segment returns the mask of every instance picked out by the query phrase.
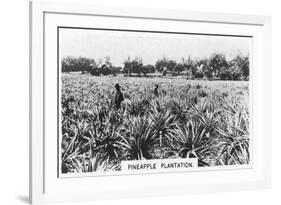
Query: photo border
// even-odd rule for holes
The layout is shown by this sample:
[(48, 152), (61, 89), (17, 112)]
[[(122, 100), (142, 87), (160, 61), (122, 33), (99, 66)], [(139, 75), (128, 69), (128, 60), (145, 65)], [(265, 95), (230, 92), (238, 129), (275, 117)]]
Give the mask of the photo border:
[(30, 136), (29, 145), (30, 169), (29, 173), (30, 183), (29, 189), (30, 201), (33, 204), (39, 204), (51, 202), (69, 202), (91, 200), (135, 197), (152, 196), (160, 196), (167, 192), (163, 191), (147, 193), (152, 190), (150, 186), (145, 189), (136, 189), (130, 190), (126, 193), (114, 192), (109, 196), (103, 194), (100, 196), (94, 196), (92, 192), (74, 192), (70, 200), (69, 194), (53, 193), (46, 193), (44, 189), (45, 184), (44, 177), (44, 114), (44, 98), (42, 94), (45, 90), (44, 83), (44, 61), (43, 57), (44, 51), (44, 13), (65, 14), (103, 16), (134, 18), (147, 19), (155, 19), (169, 21), (180, 21), (207, 22), (225, 24), (232, 24), (261, 26), (260, 27), (264, 36), (263, 43), (264, 48), (263, 55), (263, 81), (264, 109), (261, 111), (265, 117), (264, 126), (266, 133), (262, 133), (265, 140), (263, 158), (264, 156), (264, 166), (260, 168), (263, 172), (263, 179), (246, 182), (219, 184), (210, 184), (207, 186), (197, 185), (191, 190), (186, 187), (170, 187), (169, 194), (172, 195), (178, 194), (215, 192), (222, 191), (230, 191), (271, 188), (271, 146), (271, 137), (272, 133), (271, 122), (272, 109), (271, 104), (272, 95), (271, 74), (271, 17), (265, 16), (249, 15), (225, 14), (202, 12), (190, 12), (178, 10), (150, 9), (141, 9), (135, 8), (131, 9), (119, 7), (99, 6), (90, 4), (42, 2), (35, 1), (29, 3), (30, 12), (29, 17), (30, 26), (29, 29), (30, 34), (29, 39), (30, 44), (29, 51), (29, 80), (29, 107), (30, 113), (29, 117), (30, 125), (29, 123)]

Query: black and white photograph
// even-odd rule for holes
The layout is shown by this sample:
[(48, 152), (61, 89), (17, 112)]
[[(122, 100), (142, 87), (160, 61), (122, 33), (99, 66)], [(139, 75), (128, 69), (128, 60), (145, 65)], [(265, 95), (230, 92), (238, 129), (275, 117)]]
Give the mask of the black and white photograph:
[(88, 173), (109, 173), (113, 174), (132, 173), (171, 171), (184, 171), (200, 169), (216, 169), (222, 167), (237, 167), (251, 164), (251, 145), (252, 141), (251, 130), (251, 60), (252, 38), (248, 36), (153, 31), (135, 30), (124, 30), (97, 28), (59, 27), (58, 32), (58, 111), (59, 129), (58, 133), (59, 151), (58, 156), (60, 164), (58, 169), (61, 175)]

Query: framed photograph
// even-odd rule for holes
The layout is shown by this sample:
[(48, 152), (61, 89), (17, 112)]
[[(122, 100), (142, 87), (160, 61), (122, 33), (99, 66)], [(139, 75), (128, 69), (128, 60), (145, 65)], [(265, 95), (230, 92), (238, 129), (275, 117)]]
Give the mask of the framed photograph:
[(30, 199), (32, 204), (134, 197), (245, 190), (271, 187), (271, 17), (245, 15), (151, 9), (124, 8), (79, 4), (39, 2), (30, 2)]

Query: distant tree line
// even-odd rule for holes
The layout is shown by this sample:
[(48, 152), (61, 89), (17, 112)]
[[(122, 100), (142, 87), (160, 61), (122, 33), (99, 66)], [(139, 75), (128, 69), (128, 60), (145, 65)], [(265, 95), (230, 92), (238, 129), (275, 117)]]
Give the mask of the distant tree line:
[(96, 59), (81, 57), (66, 57), (62, 59), (62, 72), (75, 72), (79, 71), (83, 73), (89, 73), (93, 75), (116, 75), (122, 73), (127, 76), (141, 75), (146, 76), (147, 74), (160, 73), (164, 76), (167, 75), (185, 75), (189, 79), (197, 79), (220, 80), (249, 80), (249, 57), (246, 55), (239, 54), (230, 60), (226, 59), (225, 55), (216, 53), (208, 58), (198, 59), (182, 58), (180, 62), (163, 57), (163, 58), (156, 61), (155, 65), (147, 64), (143, 64), (143, 60), (139, 58), (130, 59), (130, 56), (125, 60), (122, 67), (117, 67), (112, 64), (109, 55), (103, 59), (94, 60)]

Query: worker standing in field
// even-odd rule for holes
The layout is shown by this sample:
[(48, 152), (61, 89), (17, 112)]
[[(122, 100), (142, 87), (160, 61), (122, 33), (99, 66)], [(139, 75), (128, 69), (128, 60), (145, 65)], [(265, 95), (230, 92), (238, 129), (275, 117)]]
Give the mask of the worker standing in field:
[(118, 111), (121, 107), (122, 100), (123, 102), (124, 100), (123, 93), (122, 93), (120, 88), (121, 88), (119, 84), (117, 83), (115, 86), (116, 90), (115, 101), (115, 107)]
[(158, 84), (157, 83), (155, 86), (154, 93), (155, 97), (158, 97), (159, 95), (158, 87), (159, 88)]

